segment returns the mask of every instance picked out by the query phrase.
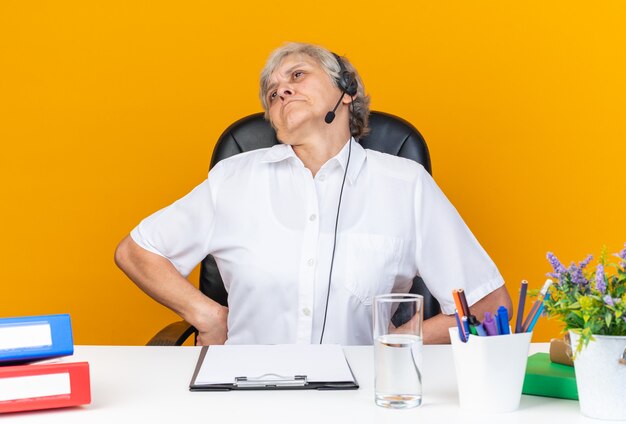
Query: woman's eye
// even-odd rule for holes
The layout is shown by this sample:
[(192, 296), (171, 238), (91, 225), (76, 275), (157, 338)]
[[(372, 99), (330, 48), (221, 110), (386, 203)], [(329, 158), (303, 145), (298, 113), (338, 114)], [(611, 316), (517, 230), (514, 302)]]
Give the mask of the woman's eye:
[(303, 72), (301, 71), (298, 71), (294, 72), (294, 78), (298, 78), (302, 76), (303, 74)]
[(272, 101), (276, 98), (277, 94), (277, 92), (272, 92), (269, 96), (269, 100)]

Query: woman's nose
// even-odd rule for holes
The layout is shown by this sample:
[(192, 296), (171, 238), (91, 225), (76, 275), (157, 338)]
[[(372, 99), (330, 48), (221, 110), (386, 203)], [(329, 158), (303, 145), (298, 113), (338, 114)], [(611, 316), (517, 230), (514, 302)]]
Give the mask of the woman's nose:
[(281, 87), (280, 87), (278, 91), (279, 96), (283, 98), (293, 95), (293, 91), (292, 87), (285, 85)]

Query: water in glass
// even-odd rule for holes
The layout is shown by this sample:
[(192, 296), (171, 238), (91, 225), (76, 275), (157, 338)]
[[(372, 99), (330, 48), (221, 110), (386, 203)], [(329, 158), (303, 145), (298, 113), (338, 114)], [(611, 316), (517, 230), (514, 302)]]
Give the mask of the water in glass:
[(408, 334), (387, 334), (376, 337), (375, 344), (376, 375), (375, 388), (375, 400), (378, 405), (393, 408), (408, 408), (421, 405), (422, 399), (422, 380), (421, 376), (422, 356), (422, 340), (419, 336)]

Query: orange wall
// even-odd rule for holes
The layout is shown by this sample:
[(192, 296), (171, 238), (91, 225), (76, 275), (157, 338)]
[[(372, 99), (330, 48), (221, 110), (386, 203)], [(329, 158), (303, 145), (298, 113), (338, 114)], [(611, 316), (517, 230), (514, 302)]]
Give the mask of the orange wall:
[[(549, 267), (544, 256), (549, 249), (566, 261), (579, 260), (606, 245), (612, 253), (621, 249), (626, 238), (624, 164), (626, 156), (626, 3), (619, 1), (434, 2), (409, 0), (383, 3), (322, 1), (311, 3), (241, 1), (237, 2), (152, 2), (16, 1), (0, 1), (0, 188), (2, 233), (0, 237), (0, 316), (71, 312), (77, 344), (142, 344), (174, 315), (145, 296), (115, 268), (112, 258), (115, 245), (143, 217), (183, 195), (205, 177), (214, 140), (231, 121), (261, 109), (257, 99), (257, 76), (269, 52), (286, 40), (316, 42), (348, 56), (360, 70), (375, 109), (396, 113), (414, 123), (429, 142), (436, 178), (500, 268), (513, 294), (523, 277), (539, 288)], [(557, 325), (540, 321), (534, 341), (547, 340), (558, 333)]]

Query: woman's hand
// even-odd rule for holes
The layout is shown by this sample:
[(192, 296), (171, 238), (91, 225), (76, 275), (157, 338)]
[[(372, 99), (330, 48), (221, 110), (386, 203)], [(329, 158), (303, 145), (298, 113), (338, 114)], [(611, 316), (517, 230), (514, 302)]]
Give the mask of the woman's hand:
[(198, 333), (196, 340), (196, 345), (200, 346), (209, 345), (223, 345), (227, 338), (227, 328), (228, 308), (220, 305), (214, 309), (207, 319), (203, 320), (202, 326), (196, 326)]

